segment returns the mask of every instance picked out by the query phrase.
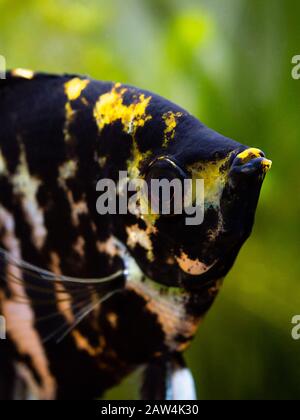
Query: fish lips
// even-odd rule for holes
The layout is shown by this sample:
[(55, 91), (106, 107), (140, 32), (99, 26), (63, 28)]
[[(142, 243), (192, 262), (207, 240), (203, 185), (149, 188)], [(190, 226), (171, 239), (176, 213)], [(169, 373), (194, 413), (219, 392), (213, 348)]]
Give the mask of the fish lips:
[(240, 175), (251, 176), (256, 175), (261, 176), (259, 175), (264, 175), (271, 169), (272, 165), (272, 161), (266, 158), (265, 154), (261, 150), (253, 148), (249, 148), (240, 153), (234, 158), (229, 175), (231, 176)]
[(271, 168), (272, 162), (266, 158), (264, 153), (259, 149), (253, 148), (249, 148), (238, 154), (233, 160), (228, 176), (228, 180), (223, 192), (220, 205), (224, 223), (223, 227), (225, 231), (245, 241), (251, 232), (253, 226), (255, 214), (262, 184), (266, 174)]

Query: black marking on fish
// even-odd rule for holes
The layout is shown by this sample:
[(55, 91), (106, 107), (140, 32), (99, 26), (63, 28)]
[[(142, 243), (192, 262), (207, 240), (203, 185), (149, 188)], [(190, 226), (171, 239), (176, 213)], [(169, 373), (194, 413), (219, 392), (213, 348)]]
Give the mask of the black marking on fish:
[[(125, 85), (96, 81), (87, 77), (72, 75), (57, 76), (18, 70), (7, 73), (7, 79), (0, 82), (0, 248), (6, 251), (0, 253), (0, 310), (8, 319), (8, 342), (0, 342), (0, 355), (5, 355), (7, 370), (0, 373), (0, 399), (13, 397), (13, 382), (19, 379), (13, 363), (20, 361), (31, 373), (37, 398), (89, 399), (98, 397), (140, 365), (171, 366), (170, 381), (179, 368), (177, 362), (194, 337), (198, 324), (212, 304), (242, 245), (251, 233), (261, 184), (270, 163), (258, 149), (250, 149), (209, 129), (183, 109), (161, 97), (150, 92)], [(186, 226), (184, 216), (144, 218), (130, 214), (99, 216), (96, 211), (96, 182), (103, 177), (118, 180), (119, 171), (128, 170), (130, 177), (149, 175), (159, 160), (172, 164), (174, 171), (195, 178), (204, 178), (207, 185), (205, 219), (201, 226)], [(162, 382), (165, 378), (158, 378), (157, 389), (166, 389)], [(103, 284), (100, 279), (110, 276), (111, 280)], [(23, 330), (19, 322), (26, 315)], [(146, 395), (154, 395), (148, 387)]]

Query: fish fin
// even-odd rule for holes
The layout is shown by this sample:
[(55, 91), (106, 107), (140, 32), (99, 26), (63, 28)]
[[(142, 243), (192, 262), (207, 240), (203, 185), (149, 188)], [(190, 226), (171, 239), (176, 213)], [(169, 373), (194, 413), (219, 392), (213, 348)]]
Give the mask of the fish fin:
[(166, 400), (167, 376), (167, 361), (163, 358), (158, 358), (149, 363), (146, 367), (143, 376), (143, 382), (141, 390), (141, 398), (144, 400)]
[(10, 343), (6, 340), (0, 340), (0, 401), (7, 400), (14, 400), (14, 386), (16, 378), (16, 374), (12, 355), (13, 353), (10, 347)]
[(126, 273), (125, 269), (119, 270), (108, 276), (101, 278), (79, 278), (59, 275), (29, 263), (19, 258), (15, 258), (8, 252), (0, 247), (0, 285), (3, 289), (6, 295), (12, 302), (26, 306), (30, 305), (35, 311), (35, 322), (38, 327), (43, 341), (48, 341), (56, 338), (59, 342), (64, 338), (86, 318), (91, 313), (97, 310), (100, 304), (111, 297), (116, 293), (121, 292), (124, 288)]
[(149, 364), (146, 368), (144, 374), (144, 379), (141, 392), (143, 400), (196, 400), (195, 384), (190, 370), (187, 367), (181, 354), (174, 354), (166, 357), (159, 358)]
[[(39, 286), (50, 284), (60, 283), (79, 288), (79, 290), (88, 286), (94, 286), (98, 288), (110, 284), (115, 281), (119, 281), (127, 274), (125, 269), (118, 270), (114, 273), (108, 276), (101, 278), (78, 278), (56, 274), (20, 259), (13, 256), (3, 248), (0, 248), (0, 263), (9, 264), (21, 270), (22, 273), (26, 273), (32, 279), (39, 279)], [(11, 275), (15, 281), (17, 281), (21, 283), (27, 281), (21, 278)]]
[(26, 365), (26, 361), (16, 361), (14, 358), (14, 350), (9, 340), (0, 341), (0, 401), (25, 400), (34, 400), (39, 399), (39, 386), (34, 377), (34, 374), (31, 370), (30, 366)]
[(10, 69), (5, 72), (5, 78), (1, 80), (0, 86), (8, 82), (15, 82), (23, 80), (49, 79), (68, 78), (76, 78), (74, 77), (83, 78), (87, 78), (90, 76), (77, 74), (65, 73), (59, 74), (43, 72), (36, 72), (31, 70), (25, 69)]
[(15, 88), (21, 85), (31, 83), (36, 81), (40, 81), (61, 80), (62, 84), (74, 78), (86, 79), (90, 79), (89, 76), (74, 74), (55, 74), (39, 72), (35, 72), (30, 70), (22, 69), (13, 69), (5, 71), (5, 77), (0, 78), (0, 93), (4, 88), (4, 90), (8, 88), (10, 90)]

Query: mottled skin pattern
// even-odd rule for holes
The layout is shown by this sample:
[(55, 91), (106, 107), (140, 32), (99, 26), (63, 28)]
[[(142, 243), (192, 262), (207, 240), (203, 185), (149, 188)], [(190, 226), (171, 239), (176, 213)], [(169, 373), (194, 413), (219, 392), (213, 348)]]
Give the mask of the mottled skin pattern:
[[(26, 397), (29, 391), (38, 398), (89, 399), (98, 397), (137, 367), (143, 365), (154, 366), (165, 360), (178, 360), (191, 341), (201, 320), (213, 302), (223, 279), (231, 267), (240, 248), (251, 232), (260, 188), (269, 163), (260, 151), (243, 146), (210, 130), (185, 111), (164, 99), (151, 93), (118, 84), (100, 82), (83, 77), (34, 74), (29, 71), (16, 70), (7, 74), (7, 79), (0, 82), (0, 246), (18, 258), (55, 273), (78, 278), (101, 278), (124, 269), (126, 260), (133, 266), (133, 272), (107, 285), (107, 291), (118, 290), (115, 294), (93, 310), (77, 327), (58, 344), (53, 339), (42, 344), (42, 339), (66, 321), (72, 323), (72, 305), (77, 300), (73, 289), (66, 284), (49, 284), (46, 291), (36, 278), (33, 288), (26, 279), (31, 273), (17, 271), (18, 283), (11, 282), (9, 263), (1, 262), (0, 313), (7, 317), (8, 340), (0, 342), (0, 398), (15, 398), (18, 383), (18, 397)], [(130, 177), (144, 176), (157, 157), (195, 177), (203, 178), (206, 183), (205, 222), (199, 226), (185, 226), (184, 216), (164, 217), (144, 217), (129, 215), (99, 216), (96, 211), (96, 182), (102, 178), (118, 179), (119, 170), (128, 170)], [(57, 287), (62, 287), (69, 307), (63, 308), (58, 301)], [(88, 300), (96, 299), (98, 291), (88, 286)], [(19, 292), (27, 302), (10, 306)], [(41, 318), (54, 313), (58, 316), (39, 322)], [(159, 396), (148, 390), (144, 395), (154, 398)], [(151, 389), (151, 374), (145, 381)], [(26, 314), (31, 320), (21, 323)], [(22, 326), (23, 336), (17, 328), (17, 324)], [(126, 255), (119, 242), (127, 247)], [(34, 333), (34, 339), (25, 340)]]

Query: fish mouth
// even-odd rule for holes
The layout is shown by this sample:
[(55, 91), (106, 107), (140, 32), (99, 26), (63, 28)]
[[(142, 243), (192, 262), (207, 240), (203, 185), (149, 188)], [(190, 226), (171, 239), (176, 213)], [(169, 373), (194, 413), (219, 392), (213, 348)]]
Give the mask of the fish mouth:
[(238, 154), (235, 158), (232, 163), (232, 171), (236, 173), (249, 174), (249, 175), (257, 173), (261, 173), (265, 175), (272, 167), (272, 161), (266, 158), (264, 152), (259, 149), (255, 148), (249, 148)]

